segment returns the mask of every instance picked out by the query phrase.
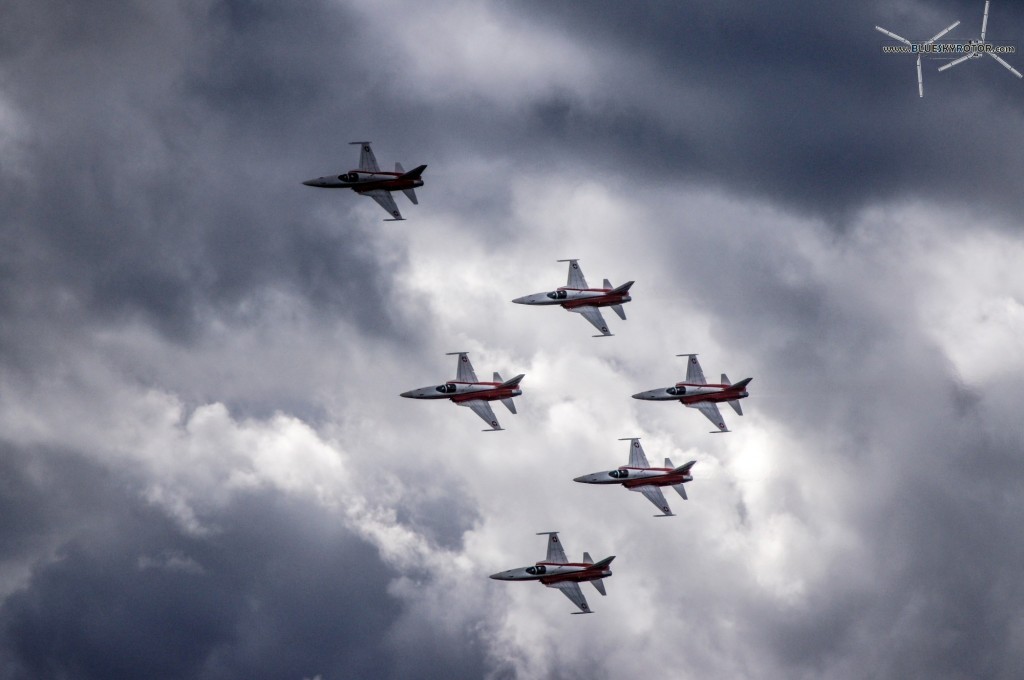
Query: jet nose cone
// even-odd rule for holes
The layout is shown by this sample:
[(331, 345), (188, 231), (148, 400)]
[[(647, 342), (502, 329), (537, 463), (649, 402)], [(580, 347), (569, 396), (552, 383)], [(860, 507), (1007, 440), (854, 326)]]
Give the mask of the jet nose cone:
[(415, 390), (411, 390), (402, 393), (401, 392), (399, 396), (407, 398), (414, 398), (415, 396)]
[(528, 296), (521, 296), (523, 297), (516, 298), (512, 300), (513, 303), (522, 304), (526, 304)]
[(303, 185), (316, 187), (320, 185), (321, 183), (319, 178), (317, 179), (313, 179), (307, 180), (302, 182)]
[(586, 483), (589, 481), (590, 475), (584, 475), (582, 476), (576, 477), (573, 481), (582, 483)]
[(509, 572), (501, 572), (490, 575), (489, 578), (496, 580), (510, 580)]

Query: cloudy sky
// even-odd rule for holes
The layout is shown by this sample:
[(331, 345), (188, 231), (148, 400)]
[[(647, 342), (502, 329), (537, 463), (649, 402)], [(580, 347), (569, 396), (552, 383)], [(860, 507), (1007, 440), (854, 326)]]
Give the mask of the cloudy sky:
[[(939, 61), (925, 60), (925, 99), (917, 98), (913, 56), (882, 54), (877, 24), (918, 41), (961, 19), (950, 38), (978, 37), (982, 0), (585, 2), (184, 0), (180, 2), (13, 0), (0, 9), (0, 677), (21, 679), (671, 678), (1017, 678), (1024, 663), (1024, 438), (1019, 411), (1022, 395), (1024, 84), (989, 58), (938, 74)], [(479, 375), (526, 373), (517, 417), (496, 408), (506, 431), (488, 435), (468, 408), (400, 399), (397, 393), (452, 377), (452, 351), (469, 351)], [(560, 531), (570, 557), (617, 555), (606, 598), (584, 584), (595, 616), (572, 616), (570, 601), (541, 585), (492, 582), (486, 575), (543, 558), (543, 531)], [(651, 461), (697, 459), (688, 500), (669, 498), (678, 517), (658, 520), (639, 494), (572, 483), (572, 477), (625, 464), (629, 436), (641, 436)], [(408, 221), (387, 224), (377, 204), (348, 192), (310, 189), (301, 180), (354, 168), (358, 140), (372, 140), (381, 166), (429, 164), (417, 207), (395, 196)], [(714, 437), (700, 414), (671, 403), (636, 402), (631, 393), (670, 384), (686, 373), (680, 352), (698, 352), (708, 376), (753, 377), (743, 418), (724, 410), (733, 433)], [(510, 305), (511, 298), (563, 285), (566, 257), (578, 258), (590, 282), (636, 280), (626, 322), (607, 314), (615, 337), (595, 340), (585, 320), (557, 309)], [(1024, 44), (1024, 7), (994, 0), (988, 38)]]

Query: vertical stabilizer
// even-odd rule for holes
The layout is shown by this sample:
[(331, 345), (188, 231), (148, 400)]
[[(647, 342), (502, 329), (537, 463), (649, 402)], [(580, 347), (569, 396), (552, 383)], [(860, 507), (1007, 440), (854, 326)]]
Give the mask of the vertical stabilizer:
[(586, 564), (593, 564), (593, 560), (588, 552), (584, 552), (583, 557), (583, 562)]

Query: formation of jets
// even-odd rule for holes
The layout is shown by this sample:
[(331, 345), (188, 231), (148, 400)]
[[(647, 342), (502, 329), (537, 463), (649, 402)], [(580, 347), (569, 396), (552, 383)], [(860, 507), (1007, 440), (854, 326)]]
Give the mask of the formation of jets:
[[(514, 399), (522, 394), (520, 386), (525, 373), (506, 381), (495, 371), (491, 381), (480, 381), (466, 351), (446, 354), (457, 358), (455, 379), (403, 392), (399, 396), (412, 399), (446, 399), (470, 409), (488, 424), (487, 432), (503, 430), (489, 403), (500, 400), (512, 414), (518, 413)], [(569, 562), (556, 532), (543, 532), (548, 538), (547, 557), (533, 565), (492, 574), (491, 579), (507, 581), (539, 580), (545, 586), (558, 589), (576, 605), (580, 613), (592, 613), (579, 584), (590, 581), (601, 595), (607, 595), (603, 579), (611, 576), (610, 564), (616, 556), (607, 557), (595, 563), (587, 552), (580, 562)], [(676, 467), (669, 458), (664, 458), (664, 467), (651, 467), (637, 436), (621, 440), (630, 442), (629, 463), (614, 469), (575, 477), (575, 482), (600, 485), (616, 484), (641, 494), (659, 509), (659, 517), (675, 516), (661, 490), (670, 486), (684, 501), (688, 498), (684, 484), (693, 481), (692, 470), (696, 460)], [(631, 301), (632, 280), (616, 287), (606, 278), (601, 287), (589, 287), (577, 259), (557, 260), (569, 264), (566, 286), (517, 298), (512, 303), (527, 305), (555, 305), (579, 314), (601, 333), (593, 337), (612, 337), (600, 308), (608, 307), (624, 321), (626, 317), (623, 305)], [(391, 195), (394, 191), (402, 191), (414, 204), (418, 203), (415, 188), (423, 186), (422, 174), (427, 165), (421, 165), (406, 173), (398, 162), (393, 173), (381, 171), (368, 141), (352, 143), (361, 147), (359, 168), (339, 175), (307, 180), (302, 184), (324, 188), (346, 188), (372, 198), (390, 214), (388, 221), (404, 220)], [(716, 405), (725, 401), (741, 416), (739, 400), (748, 396), (746, 388), (751, 378), (732, 384), (724, 373), (719, 384), (708, 384), (695, 354), (684, 354), (688, 359), (686, 379), (669, 387), (651, 390), (632, 395), (635, 399), (658, 401), (671, 400), (699, 410), (715, 424), (719, 432), (729, 432)]]
[[(1024, 78), (1022, 74), (997, 54), (989, 49), (989, 45), (985, 42), (987, 28), (990, 0), (986, 0), (984, 7), (982, 23), (980, 36), (978, 40), (971, 40), (967, 45), (968, 49), (964, 55), (938, 68), (938, 72), (945, 71), (959, 64), (972, 59), (979, 59), (986, 55), (993, 59), (1019, 78)], [(882, 27), (875, 25), (876, 30), (901, 43), (917, 51), (917, 58), (916, 62), (919, 97), (924, 97), (922, 66), (922, 54), (940, 38), (944, 36), (954, 28), (960, 24), (959, 19), (945, 29), (915, 48), (915, 44), (911, 41)]]

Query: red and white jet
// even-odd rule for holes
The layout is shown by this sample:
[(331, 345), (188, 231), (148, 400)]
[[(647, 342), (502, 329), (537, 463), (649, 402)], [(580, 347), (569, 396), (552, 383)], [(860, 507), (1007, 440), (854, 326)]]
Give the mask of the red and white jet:
[(650, 390), (632, 395), (634, 399), (659, 401), (677, 400), (685, 406), (698, 409), (702, 413), (718, 428), (718, 432), (729, 432), (717, 407), (717, 402), (727, 402), (739, 415), (743, 415), (738, 399), (749, 397), (746, 387), (753, 378), (748, 378), (731, 385), (726, 373), (721, 374), (721, 384), (708, 384), (695, 354), (679, 354), (689, 358), (687, 373), (685, 381), (677, 383), (672, 387)]
[(587, 614), (592, 612), (579, 586), (580, 582), (590, 581), (602, 596), (606, 596), (606, 589), (602, 579), (612, 575), (609, 565), (616, 558), (612, 555), (594, 564), (589, 554), (585, 552), (581, 563), (569, 563), (558, 537), (558, 532), (541, 532), (536, 535), (549, 535), (546, 559), (533, 566), (509, 570), (491, 575), (491, 579), (511, 581), (538, 580), (547, 587), (557, 588), (571, 600), (581, 611), (572, 614)]
[(568, 279), (567, 285), (550, 292), (544, 292), (516, 298), (512, 302), (519, 304), (534, 305), (560, 305), (566, 310), (579, 313), (602, 333), (593, 337), (605, 337), (613, 335), (609, 330), (599, 310), (600, 307), (610, 307), (623, 320), (627, 319), (621, 305), (632, 300), (629, 291), (634, 282), (633, 280), (614, 288), (608, 279), (604, 279), (604, 286), (600, 288), (589, 288), (576, 259), (558, 260), (558, 262), (569, 262)]
[(637, 438), (626, 438), (619, 441), (631, 441), (629, 463), (614, 470), (599, 472), (574, 478), (576, 482), (592, 484), (619, 484), (632, 491), (640, 492), (664, 514), (655, 517), (674, 516), (659, 487), (671, 486), (684, 500), (688, 499), (683, 483), (693, 480), (690, 470), (697, 461), (691, 461), (677, 468), (669, 458), (665, 458), (665, 468), (651, 467)]
[(404, 171), (401, 164), (396, 162), (394, 172), (381, 171), (368, 141), (349, 143), (362, 145), (358, 169), (334, 176), (324, 176), (303, 182), (304, 185), (323, 188), (349, 188), (362, 195), (371, 197), (393, 217), (387, 221), (397, 221), (404, 220), (391, 194), (394, 191), (403, 191), (413, 204), (419, 204), (414, 189), (424, 185), (421, 176), (427, 165), (421, 165), (408, 172)]
[(513, 414), (517, 413), (513, 398), (521, 395), (519, 384), (526, 374), (520, 374), (505, 382), (498, 373), (494, 371), (492, 383), (479, 381), (466, 352), (447, 353), (447, 355), (458, 355), (457, 372), (455, 380), (439, 385), (420, 388), (401, 393), (402, 397), (418, 399), (449, 399), (456, 404), (468, 407), (492, 427), (490, 431), (502, 430), (488, 402), (499, 399)]

